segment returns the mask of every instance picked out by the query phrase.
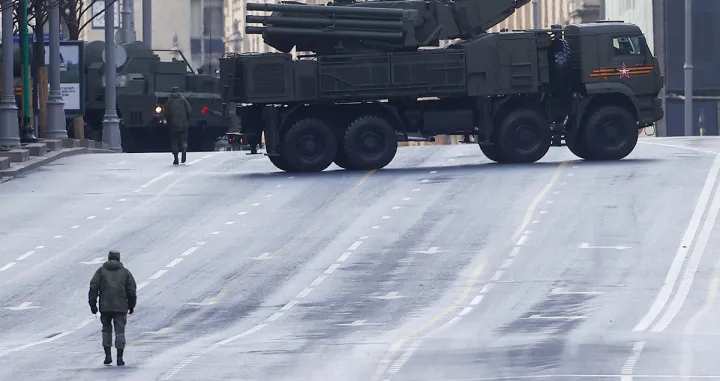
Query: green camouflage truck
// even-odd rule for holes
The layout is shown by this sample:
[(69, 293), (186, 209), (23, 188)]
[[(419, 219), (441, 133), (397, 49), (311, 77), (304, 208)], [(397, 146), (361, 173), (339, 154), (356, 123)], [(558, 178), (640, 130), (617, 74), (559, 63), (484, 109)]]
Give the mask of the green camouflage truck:
[[(264, 41), (279, 52), (227, 54), (220, 61), (220, 79), (225, 114), (236, 113), (241, 124), (239, 134), (255, 145), (264, 133), (267, 156), (276, 167), (287, 172), (319, 172), (333, 163), (347, 170), (383, 169), (396, 155), (398, 141), (427, 140), (439, 135), (473, 135), (486, 157), (499, 163), (529, 163), (542, 159), (551, 146), (566, 146), (576, 155), (587, 160), (621, 160), (633, 151), (641, 129), (661, 119), (664, 114), (659, 96), (664, 80), (641, 29), (634, 24), (610, 20), (540, 29), (487, 32), (531, 0), (457, 0), (450, 2), (435, 0), (379, 1), (346, 2), (324, 5), (310, 5), (294, 2), (247, 4), (247, 11), (270, 11), (270, 15), (248, 15), (245, 20), (262, 26), (246, 26), (246, 34), (262, 34)], [(440, 48), (443, 40), (451, 43)]]

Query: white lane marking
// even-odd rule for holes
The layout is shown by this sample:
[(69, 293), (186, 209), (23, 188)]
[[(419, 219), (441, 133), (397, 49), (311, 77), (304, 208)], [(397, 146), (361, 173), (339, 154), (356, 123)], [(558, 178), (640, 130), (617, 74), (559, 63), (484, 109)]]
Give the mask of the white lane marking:
[(199, 246), (202, 246), (206, 244), (206, 242), (202, 241), (201, 241), (197, 242), (198, 247)]
[(63, 235), (57, 235), (52, 238), (58, 239), (63, 237)]
[(283, 315), (283, 312), (277, 312), (273, 314), (273, 315), (269, 317), (264, 321), (269, 322), (270, 322), (274, 321)]
[(546, 201), (547, 204), (552, 204), (556, 201), (550, 200)]
[(311, 286), (317, 286), (328, 277), (325, 275), (319, 275), (311, 284)]
[(474, 306), (480, 303), (484, 297), (483, 295), (477, 295), (477, 296), (473, 298), (471, 302), (468, 304)]
[(526, 242), (528, 238), (527, 235), (522, 235), (524, 236), (521, 236), (519, 240), (518, 240), (516, 244), (517, 246), (521, 246)]
[(491, 279), (492, 282), (496, 282), (502, 277), (503, 273), (504, 272), (500, 270), (495, 273)]
[(92, 220), (96, 218), (96, 216), (89, 216), (85, 219), (90, 220)]
[(541, 221), (537, 220), (535, 220), (531, 222), (533, 223), (531, 224), (537, 224)]
[(574, 173), (569, 173), (568, 176), (574, 176)]
[(7, 270), (16, 264), (16, 262), (11, 262), (2, 267), (0, 267), (0, 272), (2, 272)]
[(565, 292), (563, 288), (555, 288), (551, 290), (551, 294), (558, 295), (599, 295), (603, 294), (603, 292), (593, 291), (566, 291)]
[(365, 241), (363, 240), (366, 240), (370, 237), (368, 236), (362, 236), (358, 239)]
[(252, 259), (259, 260), (264, 260), (272, 258), (271, 255), (271, 253), (267, 252), (266, 252), (257, 257), (252, 258)]
[(720, 212), (720, 187), (718, 187), (707, 215), (702, 228), (698, 236), (689, 259), (686, 266), (684, 275), (676, 292), (673, 300), (663, 315), (651, 331), (655, 332), (659, 332), (665, 329), (671, 322), (679, 312), (683, 305), (691, 288), (701, 260), (707, 246), (718, 215)]
[(586, 319), (586, 316), (580, 316), (582, 315), (576, 316), (549, 316), (537, 314), (535, 314), (528, 317), (526, 318), (529, 319), (536, 319), (557, 320), (577, 320)]
[(403, 198), (403, 201), (407, 201), (411, 200), (411, 197), (407, 197)]
[(699, 228), (703, 214), (710, 200), (711, 192), (720, 170), (720, 155), (716, 155), (715, 159), (707, 177), (703, 188), (699, 197), (685, 233), (681, 241), (668, 273), (655, 301), (647, 313), (634, 328), (633, 331), (643, 331), (647, 329), (659, 315), (668, 301), (677, 281), (680, 272), (696, 233)]
[(376, 226), (372, 226), (371, 229), (375, 229), (376, 230), (380, 228), (380, 226), (378, 225), (374, 225)]
[(614, 246), (604, 245), (606, 246), (600, 245), (591, 245), (588, 243), (580, 243), (582, 244), (578, 247), (584, 249), (609, 249), (624, 250), (633, 248), (629, 246), (618, 245)]
[(152, 179), (146, 183), (140, 186), (140, 188), (145, 188), (162, 179), (172, 174), (175, 171), (169, 171), (159, 176)]
[(271, 198), (273, 195), (271, 194), (267, 194), (263, 197), (267, 198)]
[(633, 379), (632, 373), (642, 351), (645, 345), (645, 341), (641, 341), (634, 344), (630, 355), (626, 360), (621, 371), (621, 381), (632, 381)]
[(411, 191), (413, 192), (417, 192), (420, 191), (420, 188), (415, 188)]
[(246, 212), (242, 211), (244, 212), (239, 212), (238, 215), (240, 216), (245, 215), (248, 213)]
[(15, 260), (20, 261), (21, 261), (29, 257), (35, 253), (37, 251), (31, 250), (33, 251), (29, 251), (20, 256)]
[(459, 316), (464, 316), (468, 314), (472, 311), (473, 307), (465, 307), (459, 314)]
[(172, 261), (166, 265), (166, 268), (171, 268), (175, 266), (183, 260), (185, 259), (181, 257), (180, 258), (176, 258)]
[(494, 284), (492, 283), (487, 283), (481, 290), (480, 292), (481, 294), (488, 293), (494, 286)]
[(207, 159), (215, 155), (213, 154), (208, 154), (203, 156), (202, 155), (201, 159)]
[(136, 189), (135, 189), (131, 192), (135, 193), (138, 193), (142, 191), (142, 189), (140, 188)]
[(515, 246), (511, 251), (509, 255), (510, 258), (516, 257), (519, 253), (521, 251), (521, 247)]
[(661, 143), (651, 142), (639, 141), (638, 143), (653, 145), (666, 147), (683, 149), (688, 150), (705, 153), (717, 156), (720, 153), (712, 151), (696, 148), (689, 147), (677, 145)]
[(341, 255), (341, 256), (338, 260), (338, 262), (342, 262), (346, 260), (352, 253), (350, 252), (346, 252)]
[(559, 185), (566, 185), (569, 183), (565, 182), (563, 182)]
[(364, 242), (362, 241), (356, 241), (347, 249), (350, 250), (355, 250)]
[(108, 211), (112, 209), (111, 207), (107, 207), (102, 210)]
[(423, 179), (422, 178), (421, 183), (425, 183), (429, 182), (429, 179)]
[(191, 247), (186, 250), (186, 251), (181, 254), (181, 256), (188, 256), (192, 254), (194, 252), (200, 248), (198, 247)]
[(229, 221), (224, 224), (228, 225), (232, 225), (236, 222), (232, 221)]
[(251, 334), (258, 331), (268, 325), (266, 324), (260, 324), (244, 332), (219, 342), (216, 344), (223, 345), (229, 343), (243, 337)]
[(143, 288), (150, 284), (150, 282), (146, 281), (143, 282), (137, 285), (137, 288), (138, 290)]
[(118, 200), (120, 202), (124, 202), (128, 200), (123, 198)]
[(37, 345), (51, 342), (73, 333), (75, 331), (67, 331), (54, 336), (53, 337), (36, 342), (30, 343), (8, 350), (4, 352), (0, 353), (0, 357), (3, 357), (11, 353), (24, 350)]
[(80, 323), (76, 328), (76, 330), (79, 330), (83, 328), (94, 321), (96, 319), (89, 318), (91, 319), (87, 319)]
[(294, 176), (289, 176), (288, 179), (293, 179), (296, 177)]
[(546, 210), (542, 210), (538, 213), (542, 214), (546, 214), (548, 212)]
[(560, 191), (555, 191), (551, 194), (556, 195), (560, 194)]
[(221, 233), (219, 231), (215, 231), (210, 234), (212, 235), (218, 235)]
[(390, 218), (390, 216), (382, 216), (381, 219), (386, 220)]
[(307, 287), (309, 288), (306, 288), (301, 292), (298, 294), (297, 298), (300, 299), (305, 297), (314, 290), (312, 289), (314, 288)]
[(160, 270), (158, 271), (150, 277), (148, 278), (151, 280), (155, 280), (159, 278), (167, 272), (167, 270)]
[(292, 300), (282, 307), (281, 310), (284, 311), (288, 310), (298, 303), (298, 301), (296, 300)]
[(432, 170), (434, 171), (430, 171), (430, 174), (433, 174), (437, 173), (437, 170)]
[(336, 270), (339, 266), (340, 265), (336, 263), (336, 264), (331, 265), (331, 266), (323, 272), (326, 274), (330, 274)]
[(514, 260), (513, 258), (508, 258), (501, 264), (500, 268), (505, 269), (511, 266), (511, 265)]
[(36, 246), (35, 249), (38, 250), (42, 249), (46, 246)]
[(392, 208), (393, 210), (397, 210), (401, 208), (401, 206), (393, 206)]
[(200, 159), (196, 159), (186, 163), (185, 165), (190, 166), (196, 164), (202, 160), (202, 159), (198, 158)]
[(76, 229), (80, 228), (80, 225), (75, 225), (70, 228), (72, 229)]
[(256, 202), (256, 203), (251, 204), (251, 206), (256, 207), (262, 204)]
[(276, 188), (278, 188), (282, 187), (282, 185), (277, 185)]

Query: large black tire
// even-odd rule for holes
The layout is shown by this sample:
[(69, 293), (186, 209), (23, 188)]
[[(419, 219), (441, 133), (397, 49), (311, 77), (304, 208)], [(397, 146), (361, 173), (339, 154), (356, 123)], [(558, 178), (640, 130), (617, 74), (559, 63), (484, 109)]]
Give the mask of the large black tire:
[(592, 157), (586, 146), (581, 133), (576, 130), (572, 131), (565, 132), (565, 141), (566, 145), (571, 152), (578, 157), (585, 160), (591, 160)]
[(500, 127), (497, 141), (497, 145), (499, 152), (501, 158), (510, 163), (530, 163), (540, 160), (549, 150), (551, 143), (551, 134), (549, 121), (541, 114), (535, 110), (527, 109), (521, 109), (508, 114), (502, 122)]
[(383, 168), (391, 162), (396, 154), (398, 146), (395, 130), (390, 123), (379, 117), (375, 116), (363, 116), (352, 122), (346, 131), (344, 137), (344, 151), (347, 156), (349, 167), (359, 170), (367, 170)]
[(268, 156), (272, 164), (276, 166), (279, 169), (286, 172), (293, 172), (293, 170), (289, 165), (285, 157), (281, 154), (280, 155), (276, 155)]
[(502, 156), (502, 152), (499, 150), (497, 145), (479, 145), (482, 152), (487, 158), (495, 162), (500, 163), (506, 162), (505, 161)]
[(611, 105), (603, 106), (593, 111), (582, 128), (581, 140), (587, 148), (589, 160), (619, 160), (624, 158), (632, 152), (637, 144), (638, 138), (638, 127), (635, 119), (629, 111), (622, 107)]
[(354, 170), (356, 169), (349, 159), (343, 145), (339, 145), (338, 151), (334, 160), (334, 163), (338, 166), (346, 170)]
[(298, 121), (285, 133), (282, 146), (282, 154), (291, 170), (295, 172), (320, 172), (327, 168), (334, 160), (337, 150), (337, 141), (335, 135), (328, 125), (318, 119), (312, 118), (306, 118)]

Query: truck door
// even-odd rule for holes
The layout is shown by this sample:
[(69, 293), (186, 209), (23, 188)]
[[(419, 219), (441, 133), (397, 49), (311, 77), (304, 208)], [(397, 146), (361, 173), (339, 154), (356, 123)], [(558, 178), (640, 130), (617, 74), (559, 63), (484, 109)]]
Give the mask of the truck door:
[(644, 36), (640, 35), (608, 35), (605, 46), (606, 53), (609, 60), (607, 69), (612, 69), (601, 73), (609, 80), (624, 83), (633, 89), (634, 93), (639, 96), (653, 93), (654, 87), (654, 75), (653, 77), (654, 61), (651, 52), (649, 52)]

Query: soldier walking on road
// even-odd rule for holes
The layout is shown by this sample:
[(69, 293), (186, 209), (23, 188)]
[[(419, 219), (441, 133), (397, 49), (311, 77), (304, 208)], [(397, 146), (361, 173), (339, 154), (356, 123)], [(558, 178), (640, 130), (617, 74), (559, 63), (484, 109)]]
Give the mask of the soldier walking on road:
[(191, 106), (187, 99), (179, 93), (179, 88), (174, 86), (169, 98), (164, 106), (164, 114), (168, 124), (171, 136), (171, 147), (174, 157), (173, 165), (178, 165), (178, 151), (182, 152), (182, 163), (186, 163), (186, 157), (187, 143), (189, 124), (189, 119), (191, 115)]
[(89, 302), (93, 315), (98, 313), (97, 300), (99, 295), (99, 310), (101, 314), (102, 332), (102, 343), (105, 354), (104, 365), (112, 364), (111, 348), (113, 325), (115, 329), (115, 346), (117, 350), (117, 366), (124, 366), (123, 354), (126, 342), (125, 337), (125, 329), (127, 321), (127, 314), (132, 314), (136, 305), (137, 297), (135, 280), (132, 274), (120, 261), (120, 255), (118, 251), (113, 250), (109, 252), (108, 259), (95, 273), (90, 282), (89, 295)]

